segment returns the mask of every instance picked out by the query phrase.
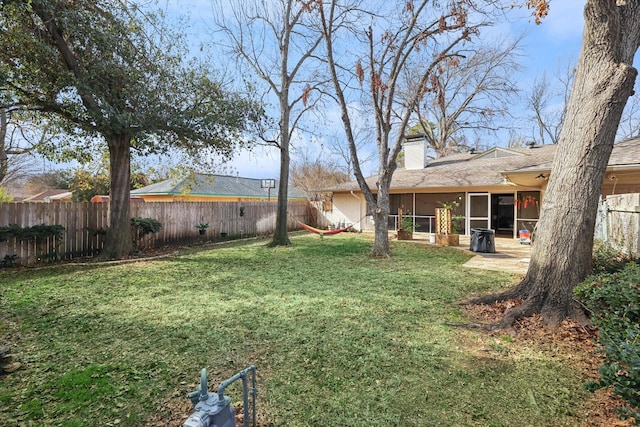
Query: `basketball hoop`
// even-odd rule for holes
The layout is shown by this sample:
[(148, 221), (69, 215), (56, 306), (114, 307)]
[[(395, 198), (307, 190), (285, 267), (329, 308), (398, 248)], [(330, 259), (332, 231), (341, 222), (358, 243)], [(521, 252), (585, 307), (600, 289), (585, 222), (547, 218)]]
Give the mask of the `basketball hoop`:
[(264, 189), (276, 188), (275, 187), (275, 179), (262, 179), (262, 183), (261, 187)]
[(262, 185), (261, 185), (263, 189), (267, 189), (268, 195), (268, 201), (270, 201), (270, 190), (273, 188), (275, 188), (275, 179), (262, 179)]

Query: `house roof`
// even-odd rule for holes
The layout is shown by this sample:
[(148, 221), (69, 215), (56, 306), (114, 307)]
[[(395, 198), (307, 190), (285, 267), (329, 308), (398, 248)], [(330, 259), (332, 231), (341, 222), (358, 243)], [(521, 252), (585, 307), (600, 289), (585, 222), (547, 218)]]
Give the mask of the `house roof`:
[[(459, 153), (433, 160), (423, 169), (398, 169), (392, 177), (391, 190), (397, 190), (421, 188), (482, 187), (509, 185), (509, 177), (519, 174), (544, 173), (548, 175), (551, 169), (557, 145), (543, 145), (533, 147), (509, 149), (496, 147), (481, 153)], [(640, 169), (640, 137), (616, 143), (610, 158), (608, 169), (627, 168)], [(361, 190), (355, 180), (326, 190), (336, 192)], [(375, 188), (377, 176), (373, 176), (366, 179), (371, 188)]]
[[(424, 188), (453, 187), (483, 187), (499, 185), (506, 185), (506, 180), (500, 171), (519, 169), (524, 167), (541, 165), (551, 161), (555, 153), (555, 145), (545, 145), (533, 148), (511, 149), (494, 148), (478, 154), (462, 153), (453, 154), (433, 160), (423, 169), (397, 169), (393, 176), (391, 186), (392, 190)], [(335, 187), (332, 190), (337, 192), (359, 190), (357, 182), (353, 181)], [(367, 182), (370, 186), (375, 187), (376, 176), (367, 178)]]
[[(182, 195), (222, 197), (264, 198), (268, 196), (268, 190), (262, 187), (262, 180), (258, 179), (233, 176), (204, 174), (195, 174), (195, 176), (178, 179), (169, 179), (138, 189), (131, 191), (131, 195)], [(289, 192), (289, 198), (306, 198), (305, 194), (297, 189), (290, 187)], [(278, 180), (275, 180), (275, 188), (271, 188), (271, 197), (277, 197)]]
[(22, 199), (23, 202), (47, 202), (57, 200), (70, 200), (72, 196), (72, 192), (68, 190), (64, 189), (50, 189), (29, 197)]
[[(608, 164), (608, 169), (618, 169), (628, 167), (636, 169), (640, 166), (640, 138), (633, 138), (616, 143), (613, 148)], [(549, 161), (543, 164), (521, 168), (517, 170), (507, 171), (511, 172), (542, 171), (542, 169), (551, 170), (552, 161)]]

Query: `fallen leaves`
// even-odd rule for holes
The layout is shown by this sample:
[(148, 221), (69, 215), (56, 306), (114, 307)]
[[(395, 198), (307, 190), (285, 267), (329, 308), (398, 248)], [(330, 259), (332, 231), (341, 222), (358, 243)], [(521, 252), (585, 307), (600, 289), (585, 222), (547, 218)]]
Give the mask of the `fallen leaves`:
[[(556, 353), (561, 357), (569, 361), (584, 373), (584, 380), (595, 380), (598, 376), (598, 369), (601, 363), (598, 353), (600, 347), (595, 339), (598, 334), (597, 329), (591, 326), (585, 326), (570, 320), (565, 320), (556, 328), (550, 329), (545, 326), (539, 314), (517, 321), (510, 332), (509, 346), (531, 346), (535, 345)], [(608, 389), (601, 389), (592, 394), (588, 400), (579, 403), (589, 420), (586, 425), (593, 427), (599, 427), (612, 426), (621, 427), (632, 426), (630, 422), (621, 420), (615, 412), (616, 408), (623, 405), (622, 401), (618, 399)], [(497, 324), (505, 311), (521, 304), (520, 300), (510, 300), (487, 305), (466, 305), (462, 307), (464, 313), (474, 322), (479, 322), (487, 324)], [(495, 340), (505, 335), (505, 331), (492, 331), (487, 333), (489, 339)]]

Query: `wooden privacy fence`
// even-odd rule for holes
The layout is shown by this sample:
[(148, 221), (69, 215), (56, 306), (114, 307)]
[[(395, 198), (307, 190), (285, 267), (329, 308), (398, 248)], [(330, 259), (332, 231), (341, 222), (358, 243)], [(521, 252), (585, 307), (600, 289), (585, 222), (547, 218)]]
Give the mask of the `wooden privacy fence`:
[[(56, 202), (52, 203), (0, 203), (0, 227), (15, 224), (21, 227), (31, 227), (35, 225), (60, 225), (64, 227), (63, 238), (57, 241), (50, 237), (42, 241), (10, 239), (0, 243), (0, 261), (17, 255), (17, 263), (24, 265), (55, 259), (72, 259), (97, 255), (104, 245), (104, 230), (109, 227), (109, 203), (87, 203)], [(160, 231), (145, 238), (141, 244), (145, 247), (158, 247), (166, 245), (192, 243), (246, 237), (271, 235), (275, 229), (277, 203), (271, 202), (151, 202), (151, 203), (131, 203), (131, 217), (156, 218), (162, 225)], [(288, 206), (288, 230), (300, 229), (295, 219), (310, 223), (310, 205), (306, 202), (290, 202)], [(204, 235), (200, 235), (195, 225), (208, 222), (209, 226)]]
[(595, 237), (607, 242), (617, 249), (637, 257), (640, 256), (640, 193), (633, 193), (631, 194), (609, 195), (600, 203), (597, 220)]

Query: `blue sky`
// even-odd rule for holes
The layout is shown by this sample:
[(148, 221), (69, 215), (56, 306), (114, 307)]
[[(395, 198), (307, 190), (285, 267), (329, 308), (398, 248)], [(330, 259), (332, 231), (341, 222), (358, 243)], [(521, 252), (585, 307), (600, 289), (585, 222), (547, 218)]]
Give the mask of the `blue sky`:
[(504, 31), (508, 31), (512, 36), (521, 33), (526, 34), (522, 48), (523, 57), (521, 62), (524, 68), (523, 75), (523, 83), (534, 79), (545, 71), (550, 75), (556, 72), (559, 63), (576, 62), (580, 51), (584, 23), (583, 12), (584, 2), (579, 0), (552, 0), (549, 16), (538, 26), (530, 18), (526, 17), (526, 10), (512, 12), (514, 16), (524, 16), (521, 19), (505, 25)]
[[(488, 38), (504, 36), (515, 37), (522, 32), (526, 34), (522, 47), (520, 62), (523, 68), (519, 81), (520, 88), (525, 91), (530, 87), (532, 82), (544, 72), (550, 77), (557, 73), (560, 66), (575, 62), (579, 55), (583, 25), (582, 13), (585, 1), (575, 0), (552, 0), (550, 14), (541, 25), (536, 25), (529, 16), (528, 11), (520, 9), (513, 10), (507, 13), (507, 19), (489, 30)], [(206, 42), (211, 39), (209, 35), (212, 21), (211, 0), (166, 0), (167, 13), (189, 14), (192, 27), (185, 29), (194, 46), (198, 46), (200, 42)], [(277, 178), (279, 174), (279, 158), (276, 150), (265, 150), (258, 148), (252, 153), (240, 152), (228, 166), (242, 177), (264, 178)], [(504, 141), (495, 141), (499, 145), (506, 144), (506, 136)]]

